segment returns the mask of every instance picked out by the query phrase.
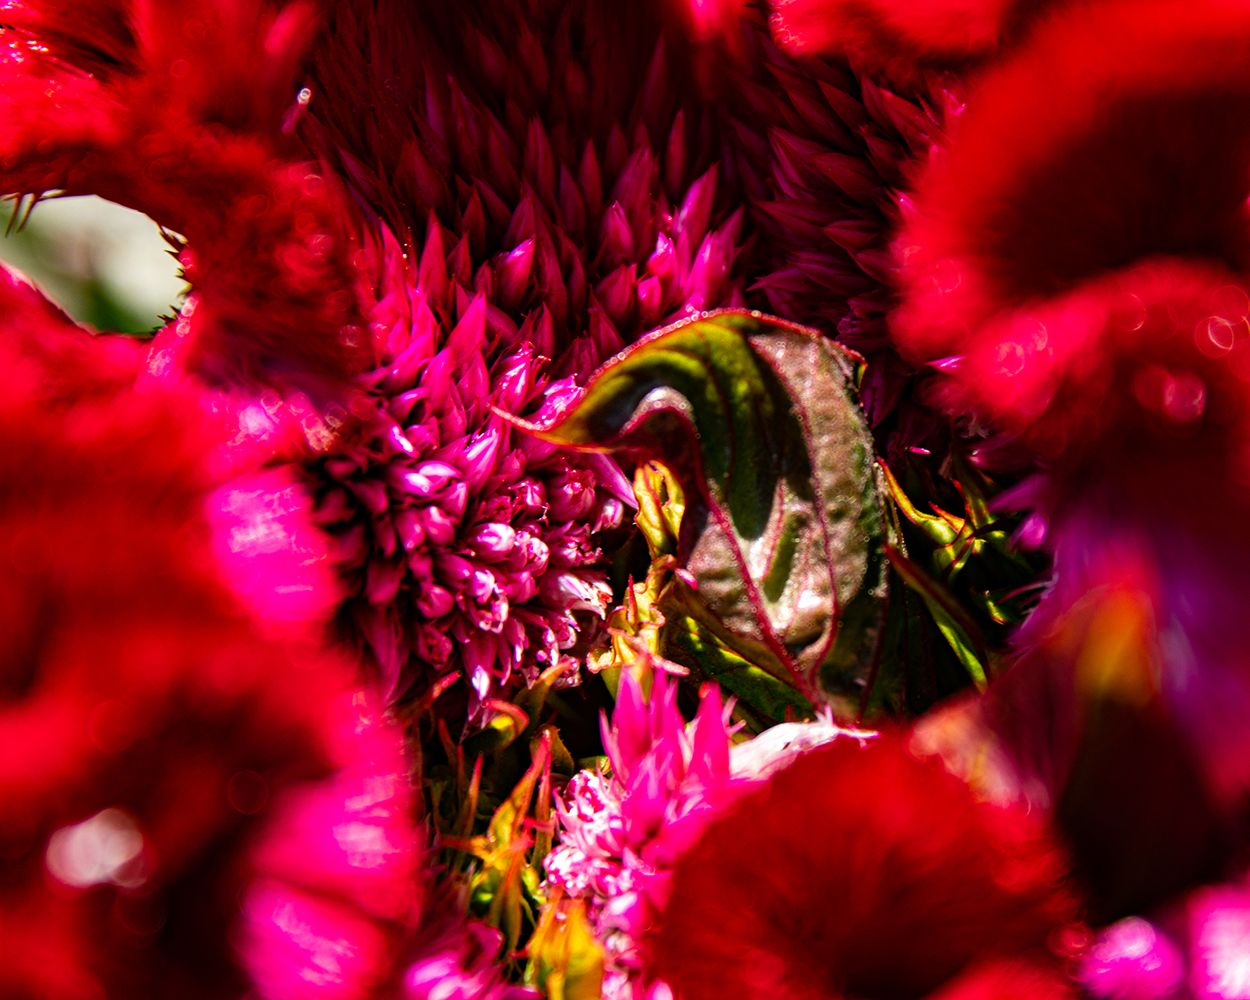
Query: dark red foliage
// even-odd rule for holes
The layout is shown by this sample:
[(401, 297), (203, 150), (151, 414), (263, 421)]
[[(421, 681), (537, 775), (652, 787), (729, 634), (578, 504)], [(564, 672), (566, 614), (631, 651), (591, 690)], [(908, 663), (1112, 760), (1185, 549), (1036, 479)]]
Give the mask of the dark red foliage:
[(681, 999), (789, 997), (816, 1000), (849, 997), (1000, 997), (1004, 961), (1031, 968), (1052, 996), (1066, 996), (1062, 963), (1049, 950), (1076, 917), (1076, 903), (1064, 886), (1064, 857), (1032, 816), (985, 803), (935, 761), (915, 758), (899, 737), (884, 736), (865, 747), (846, 739), (802, 756), (711, 823), (700, 841), (677, 863), (668, 900), (645, 944), (651, 974), (669, 983)]

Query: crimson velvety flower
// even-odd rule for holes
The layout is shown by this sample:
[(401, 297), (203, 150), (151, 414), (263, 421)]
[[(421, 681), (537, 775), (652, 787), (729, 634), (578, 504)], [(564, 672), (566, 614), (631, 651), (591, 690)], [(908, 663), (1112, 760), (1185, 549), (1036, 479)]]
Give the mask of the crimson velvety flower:
[(1248, 133), (1250, 22), (1244, 5), (1213, 0), (1192, 4), (1161, 0), (1136, 3), (1110, 2), (1063, 7), (1039, 23), (1021, 46), (978, 80), (968, 93), (968, 105), (942, 154), (917, 184), (914, 216), (897, 241), (907, 296), (893, 324), (904, 352), (927, 361), (962, 352), (988, 318), (1000, 311), (1070, 290), (1082, 281), (1157, 255), (1192, 257), (1236, 268), (1247, 261), (1244, 227)]
[(1016, 27), (1022, 16), (1041, 4), (1036, 0), (772, 0), (771, 28), (779, 44), (794, 55), (836, 53), (848, 56), (855, 64), (902, 81), (916, 78), (924, 68), (960, 68), (995, 51)]
[(980, 438), (982, 464), (1031, 474), (1008, 500), (1034, 511), (1023, 537), (1054, 552), (1054, 583), (1015, 640), (1014, 665), (977, 707), (1006, 757), (1006, 786), (1053, 814), (1070, 845), (1096, 921), (1145, 912), (1198, 882), (1225, 877), (1245, 829), (1239, 818), (1250, 771), (1242, 714), (1250, 696), (1250, 664), (1238, 625), (1248, 536), (1250, 427), (1244, 220), (1250, 133), (1244, 124), (1250, 77), (1214, 68), (1221, 60), (1242, 69), (1250, 49), (1250, 22), (1241, 4), (1105, 3), (1059, 7), (969, 89), (969, 105), (939, 159), (919, 181), (915, 215), (898, 239), (906, 298), (893, 323), (903, 351), (934, 363), (945, 381), (938, 399)]
[(974, 414), (994, 435), (984, 450), (991, 462), (995, 452), (1028, 456), (1045, 471), (1045, 477), (1023, 487), (1016, 502), (1037, 506), (1060, 522), (1071, 507), (1120, 506), (1123, 519), (1152, 518), (1178, 532), (1203, 532), (1210, 524), (1217, 498), (1193, 494), (1194, 480), (1228, 485), (1218, 505), (1244, 504), (1248, 497), (1250, 442), (1250, 349), (1242, 332), (1250, 310), (1246, 279), (1226, 270), (1199, 263), (1174, 259), (1152, 261), (1087, 280), (1068, 292), (1026, 303), (986, 319), (962, 346), (963, 354), (943, 365), (947, 383), (940, 397), (951, 410)]
[(308, 498), (275, 471), (235, 479), (213, 397), (145, 375), (145, 351), (134, 342), (89, 337), (27, 287), (0, 271), (0, 373), (0, 556), (8, 570), (0, 581), (0, 738), (6, 750), (0, 765), (0, 934), (7, 944), (0, 989), (6, 997), (305, 997), (494, 1000), (521, 995), (503, 982), (497, 936), (472, 926), (433, 883), (401, 731), (381, 717), (372, 697), (354, 690), (355, 667), (322, 648), (319, 637), (334, 592), (325, 563), (298, 528)]
[(1012, 499), (1035, 512), (1023, 535), (1054, 553), (1055, 583), (1015, 642), (1017, 664), (983, 705), (1029, 799), (1055, 808), (1102, 920), (1148, 909), (1167, 895), (1223, 873), (1250, 773), (1240, 714), (1250, 695), (1250, 668), (1236, 624), (1247, 553), (1248, 420), (1244, 211), (1249, 185), (1246, 119), (1250, 23), (1241, 4), (1105, 3), (1058, 8), (997, 66), (980, 77), (944, 152), (918, 184), (917, 213), (898, 240), (907, 296), (893, 323), (903, 351), (934, 362), (946, 382), (940, 401), (982, 439), (981, 463), (1032, 472)]
[(546, 419), (578, 398), (580, 382), (604, 359), (651, 327), (689, 312), (742, 301), (735, 269), (743, 223), (716, 164), (717, 138), (708, 115), (692, 100), (661, 20), (644, 4), (503, 4), (413, 5), (385, 2), (329, 4), (308, 73), (311, 104), (299, 132), (356, 194), (369, 236), (360, 262), (375, 303), (369, 316), (373, 365), (360, 379), (371, 410), (311, 472), (322, 523), (334, 537), (351, 594), (341, 621), (376, 663), (393, 698), (463, 676), (470, 710), (562, 663), (565, 683), (576, 683), (581, 652), (609, 603), (603, 548), (633, 497), (627, 482), (610, 459), (564, 453), (516, 432), (498, 411)]
[(843, 739), (801, 755), (758, 787), (742, 795), (704, 828), (701, 837), (676, 861), (659, 914), (642, 943), (646, 972), (668, 983), (676, 998), (785, 996), (803, 998), (890, 996), (961, 998), (1076, 997), (1060, 949), (1077, 918), (1076, 902), (1065, 885), (1064, 855), (1033, 815), (983, 802), (936, 761), (914, 757), (899, 737), (885, 735), (863, 746)]
[(341, 385), (355, 364), (360, 315), (343, 201), (289, 137), (301, 109), (295, 73), (317, 20), (309, 2), (265, 3), (260, 0), (153, 3), (113, 0), (78, 2), (8, 0), (0, 11), (0, 107), (6, 125), (0, 138), (0, 186), (7, 195), (95, 194), (146, 213), (187, 245), (181, 261), (194, 288), (177, 329), (189, 369), (228, 384), (239, 381), (298, 386), (322, 394)]
[(0, 275), (4, 320), (0, 496), (3, 610), (0, 797), (4, 804), (4, 995), (9, 996), (219, 996), (243, 989), (246, 981), (232, 955), (231, 918), (247, 880), (248, 844), (269, 819), (266, 807), (296, 783), (322, 780), (337, 764), (323, 734), (323, 717), (347, 691), (345, 667), (310, 643), (262, 637), (222, 580), (204, 505), (212, 484), (203, 459), (216, 447), (211, 422), (157, 384), (136, 385), (143, 355), (131, 343), (94, 341), (6, 274)]
[(1072, 853), (1075, 874), (1087, 891), (1089, 916), (1098, 923), (1149, 911), (1199, 883), (1228, 876), (1247, 834), (1243, 812), (1249, 755), (1241, 722), (1247, 703), (1247, 659), (1233, 622), (1240, 599), (1238, 566), (1246, 551), (1235, 537), (1234, 548), (1211, 551), (1207, 540), (1182, 531), (1163, 536), (1155, 524), (1115, 516), (1115, 507), (1067, 512), (1055, 538), (1057, 575), (1051, 589), (1015, 638), (1013, 663), (979, 700), (950, 708), (950, 718), (924, 724), (947, 733), (936, 744), (997, 797), (1052, 815)]
[(1250, 99), (1250, 77), (1214, 67), (1243, 66), (1250, 51), (1250, 21), (1241, 5), (1212, 2), (1192, 6), (1155, 0), (1145, 4), (1104, 3), (1063, 9), (1042, 20), (1022, 45), (977, 81), (947, 144), (916, 186), (915, 212), (897, 240), (905, 295), (890, 321), (903, 353), (934, 363), (945, 377), (944, 407), (971, 417), (974, 432), (991, 438), (980, 450), (983, 463), (1045, 468), (1045, 482), (1025, 488), (1018, 499), (1049, 517), (1073, 504), (1092, 506), (1120, 501), (1157, 524), (1212, 524), (1202, 497), (1181, 496), (1177, 484), (1194, 476), (1241, 490), (1246, 424), (1244, 339), (1234, 334), (1246, 318), (1243, 216), (1250, 148), (1243, 110)]

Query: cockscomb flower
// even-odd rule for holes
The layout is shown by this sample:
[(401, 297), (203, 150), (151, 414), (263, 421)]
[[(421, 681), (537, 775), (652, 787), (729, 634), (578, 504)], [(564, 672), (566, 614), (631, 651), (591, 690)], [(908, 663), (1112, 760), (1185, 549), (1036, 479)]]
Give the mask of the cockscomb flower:
[(1243, 6), (1214, 0), (1194, 4), (1152, 0), (1145, 3), (1106, 2), (1060, 8), (1031, 32), (1025, 43), (969, 88), (967, 106), (939, 156), (917, 185), (914, 213), (897, 244), (907, 295), (892, 322), (903, 352), (928, 361), (962, 353), (987, 319), (1000, 312), (1073, 290), (1081, 282), (1159, 255), (1189, 258), (1236, 268), (1247, 263), (1244, 219), (1250, 139), (1246, 111), (1250, 103), (1250, 17)]
[(445, 889), (435, 886), (402, 732), (380, 715), (375, 698), (354, 690), (355, 665), (323, 649), (319, 639), (329, 607), (317, 576), (326, 561), (295, 528), (308, 499), (276, 469), (225, 482), (227, 441), (209, 395), (147, 376), (142, 345), (89, 335), (1, 271), (0, 507), (4, 649), (0, 650), (0, 798), (3, 802), (1, 934), (11, 950), (0, 971), (4, 996), (296, 997), (497, 1000), (522, 995), (505, 984), (491, 933), (469, 925)]
[[(908, 294), (892, 321), (903, 351), (933, 361), (946, 380), (945, 406), (985, 440), (977, 456), (983, 464), (1033, 472), (1014, 499), (1035, 512), (1024, 536), (1054, 553), (1055, 585), (1016, 642), (1018, 665), (988, 705), (1012, 704), (996, 727), (1014, 752), (1029, 744), (1028, 778), (1051, 795), (1103, 916), (1120, 916), (1221, 871), (1229, 821), (1250, 779), (1239, 712), (1250, 696), (1250, 671), (1233, 610), (1244, 584), (1237, 569), (1250, 551), (1246, 530), (1248, 423), (1244, 211), (1250, 186), (1249, 75), (1219, 67), (1243, 67), (1250, 52), (1250, 19), (1240, 4), (1108, 3), (1057, 8), (1002, 63), (979, 78), (943, 153), (918, 184), (917, 212), (898, 241)], [(1153, 760), (1156, 779), (1127, 787), (1117, 785), (1126, 761)], [(1112, 626), (1100, 626), (1104, 604), (1137, 608), (1126, 620), (1107, 610)], [(1140, 873), (1165, 856), (1167, 873), (1151, 881)], [(1122, 848), (1131, 830), (1136, 862)]]
[(645, 697), (632, 671), (624, 670), (611, 723), (602, 724), (608, 771), (584, 770), (573, 777), (557, 804), (559, 835), (557, 848), (546, 859), (548, 884), (565, 897), (585, 901), (594, 932), (606, 951), (604, 997), (623, 998), (662, 995), (662, 985), (641, 975), (637, 945), (665, 892), (674, 858), (697, 841), (703, 827), (750, 784), (761, 781), (796, 756), (840, 737), (861, 738), (869, 734), (843, 729), (827, 721), (780, 725), (749, 741), (734, 746), (728, 712), (715, 685), (704, 686), (695, 719), (688, 725), (677, 705), (678, 683), (662, 669), (655, 670), (650, 695)]
[(659, 886), (647, 890), (646, 884), (665, 881), (674, 856), (697, 838), (700, 827), (736, 786), (730, 775), (730, 730), (718, 690), (710, 685), (704, 688), (696, 718), (688, 727), (677, 705), (678, 685), (661, 669), (654, 673), (650, 695), (645, 699), (638, 681), (628, 669), (622, 675), (611, 727), (604, 719), (604, 741), (611, 773), (589, 770), (576, 774), (558, 801), (559, 844), (546, 860), (548, 884), (565, 896), (586, 901), (592, 926), (606, 953), (603, 996), (612, 998), (647, 997), (650, 986), (641, 980), (637, 946), (649, 920), (647, 893), (660, 894)]
[(1087, 995), (1097, 1000), (1239, 1000), (1250, 995), (1250, 967), (1245, 944), (1250, 934), (1250, 891), (1243, 879), (1202, 887), (1148, 917), (1131, 916), (1108, 927), (1098, 934), (1080, 965), (1080, 978)]
[(1017, 30), (1024, 18), (1047, 1), (1040, 0), (773, 0), (770, 26), (780, 46), (795, 55), (838, 53), (847, 56), (861, 69), (883, 73), (900, 82), (914, 81), (927, 69), (962, 69), (995, 52)]
[(860, 400), (877, 432), (882, 453), (892, 460), (912, 449), (943, 449), (946, 422), (922, 406), (911, 388), (916, 369), (901, 359), (889, 336), (885, 318), (896, 302), (898, 278), (891, 243), (900, 224), (914, 174), (942, 139), (948, 119), (958, 112), (957, 81), (920, 79), (896, 86), (839, 58), (794, 57), (772, 42), (760, 12), (746, 8), (736, 27), (744, 57), (725, 60), (715, 78), (726, 133), (733, 138), (727, 154), (746, 197), (755, 234), (750, 263), (752, 305), (818, 328), (866, 357)]
[(288, 133), (301, 108), (295, 74), (317, 19), (309, 2), (265, 3), (260, 0), (162, 3), (104, 0), (76, 3), (9, 0), (0, 12), (0, 105), (6, 125), (0, 138), (0, 190), (9, 195), (95, 194), (143, 212), (188, 243), (181, 262), (194, 288), (170, 334), (186, 341), (183, 358), (190, 369), (220, 381), (292, 385), (321, 394), (340, 389), (356, 364), (360, 314), (343, 201)]
[[(1041, 462), (1058, 496), (1042, 504), (1052, 511), (1099, 480), (1129, 502), (1201, 521), (1201, 507), (1175, 495), (1180, 466), (1226, 484), (1244, 480), (1243, 339), (1235, 334), (1248, 313), (1238, 266), (1247, 259), (1242, 220), (1249, 185), (1250, 137), (1242, 111), (1250, 101), (1250, 77), (1215, 68), (1243, 64), (1250, 53), (1250, 20), (1237, 4), (1106, 3), (1057, 11), (969, 91), (969, 105), (939, 156), (918, 183), (914, 213), (897, 242), (906, 295), (890, 321), (904, 354), (935, 362), (952, 388), (943, 399), (948, 409), (1005, 434), (981, 451), (983, 462)], [(1114, 38), (1115, 58), (1107, 58), (1107, 38)]]
[(461, 675), (469, 681), (469, 711), (563, 660), (569, 684), (577, 680), (578, 631), (604, 615), (609, 600), (601, 541), (633, 500), (626, 481), (609, 459), (560, 453), (515, 431), (496, 411), (545, 419), (571, 403), (595, 366), (649, 327), (688, 312), (741, 301), (734, 270), (743, 215), (728, 208), (707, 117), (686, 100), (658, 20), (644, 6), (499, 4), (422, 10), (416, 17), (407, 3), (332, 4), (309, 70), (312, 99), (300, 132), (355, 191), (377, 236), (364, 264), (376, 289), (371, 322), (376, 365), (360, 379), (374, 408), (359, 430), (311, 469), (324, 526), (335, 535), (352, 594), (343, 622), (376, 660), (392, 698)]
[(3, 306), (0, 501), (4, 648), (0, 653), (0, 736), (6, 748), (0, 774), (4, 812), (4, 938), (11, 953), (0, 975), (8, 996), (219, 996), (244, 989), (245, 977), (232, 956), (230, 935), (252, 839), (272, 819), (266, 808), (297, 783), (321, 781), (338, 763), (324, 735), (324, 715), (347, 693), (350, 670), (306, 639), (264, 637), (223, 582), (204, 506), (214, 485), (203, 460), (220, 444), (194, 404), (154, 383), (137, 384), (144, 355), (132, 343), (95, 341), (5, 274), (0, 275), (0, 302)]
[(1070, 506), (1052, 537), (1056, 570), (1053, 585), (1015, 637), (1012, 663), (978, 700), (950, 706), (925, 728), (948, 733), (934, 742), (959, 770), (1000, 800), (1019, 802), (1050, 815), (1067, 842), (1092, 921), (1105, 922), (1148, 911), (1200, 883), (1225, 876), (1239, 858), (1250, 755), (1241, 721), (1250, 702), (1250, 664), (1234, 622), (1240, 596), (1238, 568), (1248, 553), (1243, 539), (1232, 533), (1216, 552), (1208, 539), (1185, 529), (1163, 533), (1157, 524), (1120, 502)]
[[(463, 676), (471, 686), (473, 711), (495, 692), (534, 680), (541, 670), (566, 661), (582, 626), (604, 616), (610, 597), (603, 568), (600, 534), (619, 525), (632, 495), (618, 469), (605, 458), (575, 458), (517, 434), (497, 411), (514, 412), (537, 405), (539, 415), (558, 411), (578, 395), (573, 379), (548, 379), (537, 350), (551, 330), (546, 313), (520, 332), (482, 293), (470, 298), (450, 332), (437, 317), (421, 282), (395, 250), (390, 257), (392, 287), (373, 314), (387, 361), (363, 379), (374, 411), (310, 468), (318, 519), (333, 538), (337, 559), (351, 595), (342, 615), (350, 634), (357, 635), (378, 665), (387, 695), (396, 699), (447, 677)], [(438, 249), (444, 232), (433, 222), (426, 246)], [(578, 669), (571, 667), (566, 680), (576, 682)]]
[(1027, 487), (1019, 498), (1061, 518), (1070, 504), (1120, 506), (1124, 516), (1153, 514), (1179, 531), (1202, 529), (1214, 514), (1203, 497), (1192, 494), (1194, 478), (1228, 484), (1232, 489), (1218, 500), (1221, 507), (1238, 500), (1250, 479), (1250, 399), (1244, 390), (1250, 371), (1250, 348), (1244, 335), (1250, 304), (1246, 280), (1220, 268), (1178, 260), (1156, 260), (1086, 281), (1070, 292), (1008, 309), (982, 322), (959, 358), (943, 366), (948, 384), (940, 397), (952, 411), (970, 413), (998, 433), (987, 448), (1027, 455), (1045, 469), (1045, 483)]
[(417, 821), (418, 809), (402, 732), (378, 718), (369, 695), (357, 694), (349, 712), (334, 715), (328, 728), (339, 755), (337, 772), (317, 786), (292, 790), (270, 808), (271, 820), (251, 849), (249, 882), (234, 935), (235, 946), (257, 996), (266, 1000), (331, 1000), (397, 998), (404, 1000), (530, 1000), (533, 992), (509, 984), (501, 961), (502, 937), (496, 930), (466, 920), (463, 903), (426, 862), (426, 831)]
[(723, 810), (674, 863), (664, 903), (641, 943), (644, 973), (667, 983), (679, 1000), (730, 996), (748, 998), (783, 995), (806, 999), (862, 996), (973, 997), (1076, 997), (1061, 954), (1067, 930), (1076, 926), (1077, 906), (1064, 881), (1064, 857), (1034, 816), (979, 801), (968, 787), (933, 760), (914, 757), (900, 737), (882, 736), (865, 744), (843, 739), (804, 754)]

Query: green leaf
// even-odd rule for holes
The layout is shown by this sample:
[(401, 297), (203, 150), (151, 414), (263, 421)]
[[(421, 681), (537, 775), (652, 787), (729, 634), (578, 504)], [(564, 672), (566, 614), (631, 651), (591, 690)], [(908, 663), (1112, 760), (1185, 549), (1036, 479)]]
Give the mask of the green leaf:
[(674, 661), (696, 666), (703, 675), (716, 681), (739, 700), (739, 712), (753, 731), (762, 731), (780, 719), (811, 716), (813, 709), (809, 701), (793, 687), (753, 661), (770, 662), (769, 654), (757, 649), (749, 652), (732, 636), (726, 636), (699, 606), (693, 591), (678, 580), (674, 580), (666, 591), (663, 601), (668, 622), (662, 633), (662, 655)]
[(978, 689), (983, 691), (988, 683), (986, 667), (989, 657), (986, 644), (975, 622), (947, 589), (899, 550), (886, 546), (893, 567), (905, 584), (922, 598), (934, 622), (959, 662), (963, 666)]
[(530, 960), (527, 970), (526, 981), (541, 988), (548, 1000), (600, 1000), (604, 975), (604, 951), (596, 939), (583, 900), (558, 899), (544, 907), (537, 927), (529, 945)]
[(809, 702), (854, 692), (865, 683), (880, 631), (887, 573), (882, 502), (871, 439), (853, 390), (854, 357), (816, 332), (755, 313), (723, 310), (655, 331), (594, 373), (581, 400), (552, 424), (538, 426), (511, 418), (529, 432), (564, 446), (592, 450), (625, 450), (638, 459), (657, 459), (679, 480), (686, 502), (676, 554), (697, 582), (697, 592), (684, 600), (699, 627), (683, 626), (686, 634), (714, 633), (720, 646), (747, 664), (792, 686)]

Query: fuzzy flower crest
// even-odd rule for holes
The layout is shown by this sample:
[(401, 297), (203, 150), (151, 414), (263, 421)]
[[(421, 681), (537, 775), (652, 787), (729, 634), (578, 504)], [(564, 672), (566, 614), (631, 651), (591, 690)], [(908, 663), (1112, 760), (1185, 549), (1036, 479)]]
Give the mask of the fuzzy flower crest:
[[(607, 3), (466, 5), (412, 16), (410, 5), (388, 2), (335, 4), (310, 66), (312, 102), (299, 134), (339, 173), (365, 207), (364, 218), (376, 235), (362, 255), (370, 284), (373, 365), (360, 379), (371, 408), (360, 429), (310, 469), (324, 527), (334, 535), (350, 592), (342, 624), (377, 663), (387, 691), (395, 698), (464, 678), (468, 715), (477, 718), (483, 704), (562, 664), (565, 684), (578, 682), (580, 658), (609, 602), (603, 552), (633, 495), (611, 459), (568, 454), (519, 434), (500, 413), (545, 420), (576, 401), (580, 384), (600, 362), (653, 326), (691, 311), (742, 302), (735, 270), (744, 212), (729, 210), (708, 119), (684, 91), (660, 22), (643, 3), (622, 11)], [(357, 108), (382, 100), (377, 121), (362, 129)]]
[(682, 998), (789, 996), (825, 1000), (854, 996), (1004, 996), (1000, 990), (981, 988), (987, 982), (1012, 979), (995, 971), (1002, 963), (1019, 966), (1046, 987), (1031, 996), (1074, 996), (1049, 948), (1055, 933), (1075, 918), (1075, 902), (1063, 887), (1063, 857), (1031, 817), (977, 801), (969, 788), (933, 761), (915, 758), (898, 738), (882, 736), (862, 747), (847, 739), (806, 753), (722, 812), (675, 864), (666, 905), (644, 939), (645, 968)]

